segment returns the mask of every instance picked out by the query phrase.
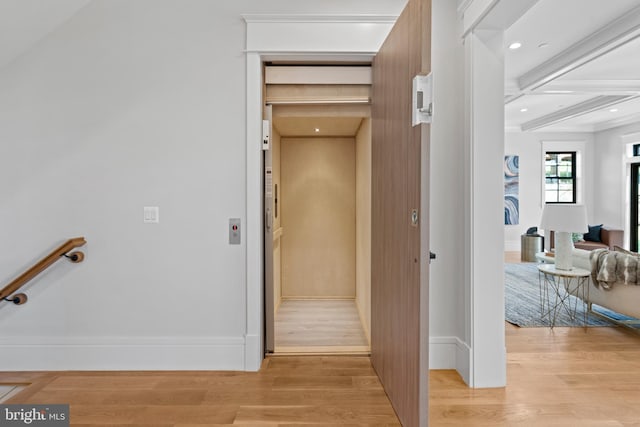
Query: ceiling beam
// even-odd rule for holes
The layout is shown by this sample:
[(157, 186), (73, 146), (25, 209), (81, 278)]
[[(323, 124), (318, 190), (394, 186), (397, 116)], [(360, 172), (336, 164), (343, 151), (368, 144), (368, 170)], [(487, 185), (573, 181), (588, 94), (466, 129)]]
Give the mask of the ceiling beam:
[(626, 125), (640, 122), (640, 113), (635, 113), (630, 115), (619, 118), (606, 121), (605, 122), (595, 123), (593, 127), (593, 131), (596, 132)]
[(603, 27), (588, 37), (555, 56), (548, 61), (534, 68), (521, 76), (518, 80), (519, 86), (522, 91), (529, 91), (534, 90), (583, 65), (603, 55), (640, 36), (640, 5), (622, 16)]
[(529, 10), (529, 9), (540, 0), (464, 0), (458, 3), (458, 12), (462, 19), (462, 38), (466, 37), (467, 34), (477, 29), (494, 30), (503, 30), (509, 27)]
[(640, 94), (640, 80), (568, 80), (560, 79), (548, 83), (538, 92), (547, 93), (592, 93), (596, 92), (602, 94)]
[(598, 96), (583, 102), (562, 109), (524, 123), (520, 126), (522, 131), (529, 131), (541, 128), (582, 115), (610, 106), (635, 98), (637, 96), (617, 95), (605, 95)]

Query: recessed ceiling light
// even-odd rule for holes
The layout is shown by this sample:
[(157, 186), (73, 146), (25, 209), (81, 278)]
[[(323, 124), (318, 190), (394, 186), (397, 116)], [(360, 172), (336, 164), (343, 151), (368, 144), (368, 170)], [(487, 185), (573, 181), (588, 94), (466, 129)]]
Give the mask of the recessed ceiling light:
[(549, 46), (549, 43), (545, 42), (541, 43), (538, 46), (538, 48), (545, 48)]
[(520, 112), (527, 112), (528, 110), (528, 108), (524, 108), (520, 109)]
[(618, 109), (617, 108), (613, 108), (609, 110), (612, 114), (613, 113), (618, 112)]
[(316, 133), (320, 132), (320, 129), (319, 128), (315, 128), (314, 130)]
[(522, 45), (522, 43), (518, 42), (514, 42), (509, 45), (509, 49), (514, 50), (519, 49)]

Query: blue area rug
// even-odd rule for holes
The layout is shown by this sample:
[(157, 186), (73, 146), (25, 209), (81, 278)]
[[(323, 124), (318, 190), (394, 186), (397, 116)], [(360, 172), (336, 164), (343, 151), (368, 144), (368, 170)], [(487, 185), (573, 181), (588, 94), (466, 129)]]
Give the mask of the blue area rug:
[[(505, 264), (505, 321), (520, 327), (549, 327), (550, 323), (547, 317), (542, 319), (540, 309), (539, 275), (536, 263), (520, 263), (518, 264)], [(572, 295), (568, 296), (572, 307), (577, 302), (577, 312), (573, 320), (563, 308), (558, 311), (555, 326), (582, 327), (585, 305), (578, 299)], [(615, 324), (590, 313), (588, 314), (588, 326), (615, 326)], [(630, 320), (632, 323), (635, 319), (619, 314), (598, 306), (594, 305), (593, 309), (618, 320)], [(640, 320), (636, 323), (640, 328)]]

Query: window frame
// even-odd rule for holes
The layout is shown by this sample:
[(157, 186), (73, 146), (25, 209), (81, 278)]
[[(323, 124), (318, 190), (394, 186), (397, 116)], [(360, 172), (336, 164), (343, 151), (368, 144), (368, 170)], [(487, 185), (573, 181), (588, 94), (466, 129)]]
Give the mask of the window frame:
[[(578, 191), (577, 180), (577, 151), (573, 150), (554, 150), (552, 151), (545, 151), (543, 159), (544, 184), (543, 199), (545, 204), (576, 204), (578, 199), (577, 189)], [(571, 155), (571, 177), (569, 178), (560, 176), (556, 169), (556, 175), (547, 175), (546, 160), (547, 155)], [(559, 180), (572, 180), (572, 201), (558, 201), (560, 192), (559, 185), (560, 185)], [(556, 193), (556, 201), (547, 201), (547, 179), (558, 179)]]

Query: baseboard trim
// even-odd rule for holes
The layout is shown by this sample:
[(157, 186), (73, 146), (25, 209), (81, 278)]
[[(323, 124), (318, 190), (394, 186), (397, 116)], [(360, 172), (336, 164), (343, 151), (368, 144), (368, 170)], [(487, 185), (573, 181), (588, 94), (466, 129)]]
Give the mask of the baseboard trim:
[(434, 370), (439, 369), (455, 369), (467, 384), (469, 384), (470, 360), (471, 350), (466, 344), (457, 337), (453, 336), (447, 336), (443, 337), (430, 337), (429, 360), (429, 367)]
[(244, 369), (247, 371), (256, 371), (260, 370), (264, 357), (262, 342), (262, 339), (260, 335), (245, 335), (245, 342)]
[(464, 342), (456, 338), (456, 369), (464, 381), (467, 385), (471, 386), (472, 358), (472, 349)]
[(0, 339), (0, 365), (4, 371), (108, 370), (245, 370), (245, 339), (235, 337), (221, 338), (175, 337), (98, 338), (88, 337), (13, 337)]
[(357, 299), (356, 298), (355, 302), (360, 321), (362, 327), (366, 338), (368, 343), (369, 349), (371, 345), (371, 334), (366, 321), (365, 318), (364, 314)]

